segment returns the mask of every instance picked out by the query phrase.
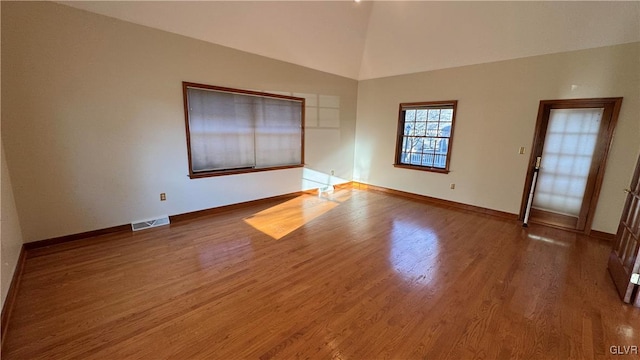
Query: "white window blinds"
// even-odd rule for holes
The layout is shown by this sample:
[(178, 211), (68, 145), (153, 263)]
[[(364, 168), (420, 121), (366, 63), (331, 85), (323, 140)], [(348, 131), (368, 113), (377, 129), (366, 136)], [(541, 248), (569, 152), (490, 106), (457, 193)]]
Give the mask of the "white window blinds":
[(302, 164), (302, 130), (303, 102), (294, 100), (215, 90), (187, 87), (186, 91), (188, 111), (188, 133), (190, 140), (191, 169), (193, 173), (252, 168), (257, 169)]

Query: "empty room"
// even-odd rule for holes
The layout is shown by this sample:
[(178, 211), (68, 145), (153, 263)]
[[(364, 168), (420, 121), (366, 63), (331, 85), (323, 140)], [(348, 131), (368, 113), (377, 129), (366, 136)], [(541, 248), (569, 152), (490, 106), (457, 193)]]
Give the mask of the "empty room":
[(449, 1), (1, 1), (1, 230), (2, 359), (637, 359), (640, 339), (640, 2), (453, 2)]

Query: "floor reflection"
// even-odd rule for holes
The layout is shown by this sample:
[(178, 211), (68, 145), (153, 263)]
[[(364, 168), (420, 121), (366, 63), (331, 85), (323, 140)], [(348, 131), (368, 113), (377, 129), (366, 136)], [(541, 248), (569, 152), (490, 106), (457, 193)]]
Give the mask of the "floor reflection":
[(253, 251), (251, 239), (245, 237), (243, 238), (237, 238), (227, 242), (221, 243), (209, 243), (204, 246), (197, 248), (197, 255), (200, 268), (204, 269), (212, 267), (221, 263), (233, 263), (249, 259), (253, 257)]
[(532, 234), (528, 234), (527, 237), (533, 240), (541, 241), (546, 243), (555, 245), (563, 247), (568, 247), (572, 245), (569, 243), (556, 240), (546, 237)]
[(555, 236), (559, 234), (546, 228), (536, 228), (524, 231), (527, 240), (521, 253), (521, 258), (518, 262), (518, 275), (520, 282), (527, 285), (516, 288), (509, 304), (509, 310), (514, 313), (529, 321), (533, 321), (553, 309), (557, 303), (561, 303), (566, 298), (573, 295), (567, 288), (557, 285), (576, 281), (576, 279), (567, 279), (568, 267), (581, 267), (581, 263), (575, 263), (572, 254), (576, 235), (562, 236)]
[(632, 340), (637, 339), (637, 338), (634, 333), (634, 329), (630, 326), (629, 325), (621, 324), (616, 328), (616, 332), (620, 335), (627, 338), (627, 339)]
[(389, 260), (395, 271), (403, 278), (407, 281), (413, 283), (426, 284), (430, 283), (435, 276), (438, 270), (437, 261), (439, 250), (438, 236), (430, 229), (417, 224), (402, 220), (394, 219), (392, 224), (391, 241), (391, 248)]

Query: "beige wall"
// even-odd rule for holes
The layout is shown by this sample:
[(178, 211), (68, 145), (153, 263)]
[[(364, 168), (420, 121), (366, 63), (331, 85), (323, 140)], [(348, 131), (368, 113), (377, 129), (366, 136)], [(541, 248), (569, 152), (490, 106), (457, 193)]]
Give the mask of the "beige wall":
[[(13, 180), (15, 198), (26, 242), (108, 227), (162, 215), (177, 214), (317, 187), (328, 180), (331, 169), (338, 178), (352, 179), (357, 87), (356, 81), (86, 12), (53, 3), (2, 3), (2, 129), (7, 161)], [(316, 117), (311, 117), (305, 132), (305, 168), (192, 180), (187, 177), (188, 171), (181, 84), (182, 80), (231, 87), (300, 94), (317, 100)], [(159, 202), (160, 192), (167, 193), (167, 201)]]
[(2, 149), (1, 158), (1, 218), (0, 222), (1, 226), (0, 230), (1, 266), (1, 303), (3, 307), (11, 280), (13, 276), (23, 242), (22, 235), (17, 212), (12, 189), (12, 184), (6, 162), (4, 149)]
[[(333, 180), (327, 175), (334, 169), (338, 179), (350, 179), (513, 213), (518, 213), (539, 99), (617, 96), (625, 96), (593, 228), (614, 233), (624, 199), (621, 189), (627, 186), (640, 148), (640, 52), (638, 43), (356, 82), (356, 81), (85, 12), (54, 3), (2, 3), (2, 136), (24, 238), (27, 242), (123, 224), (160, 215), (176, 214), (316, 187)], [(193, 180), (188, 179), (181, 81), (186, 81), (301, 95), (309, 98), (305, 152), (307, 168)], [(459, 99), (451, 171), (446, 175), (392, 168), (398, 106), (399, 102)], [(168, 201), (159, 202), (159, 192), (167, 192)], [(527, 147), (526, 155), (517, 155), (520, 145)], [(456, 183), (456, 190), (449, 190), (449, 183)]]
[[(623, 96), (624, 100), (607, 165), (603, 186), (592, 229), (615, 233), (625, 197), (622, 189), (628, 186), (640, 148), (640, 42), (623, 45), (549, 55), (362, 81), (358, 85), (358, 108), (356, 133), (354, 180), (372, 184), (512, 213), (518, 213), (520, 205), (539, 102), (544, 99), (557, 99)], [(458, 100), (454, 140), (452, 150), (451, 171), (448, 175), (393, 168), (398, 110), (399, 102)], [(517, 154), (520, 146), (527, 147), (524, 155)], [(451, 182), (456, 184), (455, 191), (449, 188)]]

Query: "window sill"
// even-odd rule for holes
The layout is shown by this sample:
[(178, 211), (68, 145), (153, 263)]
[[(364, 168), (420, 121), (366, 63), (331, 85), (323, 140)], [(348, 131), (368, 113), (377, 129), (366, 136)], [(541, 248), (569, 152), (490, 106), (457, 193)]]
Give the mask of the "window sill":
[(420, 166), (404, 164), (393, 164), (393, 166), (397, 168), (401, 168), (415, 170), (430, 172), (440, 173), (447, 174), (450, 172), (448, 169), (435, 168), (431, 167)]
[(192, 179), (232, 175), (250, 173), (267, 171), (287, 169), (304, 167), (303, 163), (298, 165), (292, 165), (280, 166), (264, 168), (249, 168), (230, 170), (225, 170), (204, 172), (190, 173), (189, 176)]

